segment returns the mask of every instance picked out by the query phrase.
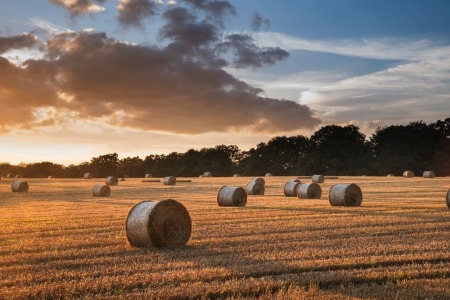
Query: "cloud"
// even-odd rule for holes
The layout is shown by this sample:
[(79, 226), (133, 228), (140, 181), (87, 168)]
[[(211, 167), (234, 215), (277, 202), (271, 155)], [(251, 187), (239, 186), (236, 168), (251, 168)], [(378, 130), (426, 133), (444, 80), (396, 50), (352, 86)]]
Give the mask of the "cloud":
[(89, 0), (49, 0), (53, 3), (57, 5), (62, 6), (68, 10), (71, 14), (73, 16), (77, 16), (84, 13), (94, 13), (101, 12), (105, 10), (105, 8), (98, 4), (102, 3), (107, 0), (93, 0), (95, 1)]
[(143, 27), (142, 23), (144, 19), (157, 15), (158, 7), (158, 3), (154, 1), (150, 0), (119, 0), (119, 4), (117, 8), (119, 13), (118, 18), (119, 24), (124, 27), (134, 27), (141, 28)]
[(270, 26), (270, 20), (266, 18), (263, 18), (259, 13), (255, 13), (252, 18), (251, 23), (251, 28), (255, 31), (264, 30), (268, 30)]
[[(166, 23), (159, 32), (165, 43), (161, 46), (132, 44), (108, 37), (105, 33), (92, 31), (66, 32), (55, 34), (48, 40), (42, 57), (26, 61), (19, 67), (2, 60), (0, 70), (4, 80), (0, 81), (0, 107), (10, 110), (10, 119), (0, 120), (0, 127), (3, 132), (15, 128), (39, 127), (67, 122), (67, 114), (76, 119), (96, 121), (120, 127), (151, 131), (171, 132), (181, 134), (199, 134), (209, 132), (249, 132), (270, 133), (296, 131), (303, 128), (313, 128), (321, 122), (308, 107), (292, 101), (261, 96), (262, 91), (236, 78), (223, 68), (233, 63), (241, 67), (249, 66), (256, 67), (274, 63), (286, 57), (288, 53), (283, 50), (257, 46), (247, 35), (226, 35), (227, 46), (222, 44), (222, 26), (213, 20), (235, 13), (227, 1), (185, 1), (174, 6), (167, 6), (161, 16)], [(11, 100), (19, 99), (18, 105), (10, 106)], [(230, 53), (219, 51), (219, 45), (226, 48)]]
[(37, 45), (38, 41), (36, 36), (28, 33), (25, 33), (17, 36), (7, 37), (1, 37), (0, 35), (0, 54), (2, 54), (11, 50), (35, 47), (33, 46)]

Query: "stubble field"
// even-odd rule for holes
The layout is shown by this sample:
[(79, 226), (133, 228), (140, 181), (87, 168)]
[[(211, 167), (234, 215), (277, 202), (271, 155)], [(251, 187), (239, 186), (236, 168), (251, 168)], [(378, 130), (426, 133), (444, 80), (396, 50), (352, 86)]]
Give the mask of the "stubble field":
[[(247, 206), (239, 208), (219, 207), (216, 200), (217, 190), (224, 185), (245, 186), (251, 178), (192, 178), (192, 182), (180, 183), (172, 187), (156, 183), (143, 183), (141, 179), (128, 179), (111, 188), (111, 196), (106, 198), (93, 197), (91, 193), (94, 183), (102, 183), (105, 179), (28, 179), (29, 193), (11, 193), (11, 179), (1, 179), (0, 184), (0, 299), (57, 299), (62, 298), (129, 299), (244, 298), (281, 299), (450, 299), (450, 211), (445, 204), (445, 196), (450, 184), (450, 178), (346, 177), (326, 180), (322, 187), (322, 200), (310, 200), (284, 197), (283, 184), (292, 177), (266, 177), (266, 192), (264, 196), (248, 196)], [(124, 225), (127, 214), (134, 204), (144, 200), (163, 200), (169, 198), (180, 201), (189, 211), (192, 221), (192, 235), (186, 247), (180, 249), (134, 248), (127, 244)], [(335, 183), (357, 183), (363, 191), (362, 207), (331, 207), (328, 201), (328, 189)]]

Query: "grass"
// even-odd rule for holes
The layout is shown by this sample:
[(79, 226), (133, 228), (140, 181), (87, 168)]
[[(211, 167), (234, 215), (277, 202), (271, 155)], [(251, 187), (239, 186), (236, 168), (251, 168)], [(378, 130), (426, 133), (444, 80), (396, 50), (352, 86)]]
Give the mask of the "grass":
[[(111, 188), (111, 196), (106, 198), (92, 197), (94, 183), (103, 183), (104, 179), (28, 179), (29, 193), (11, 193), (9, 179), (0, 180), (0, 299), (44, 299), (67, 298), (122, 299), (153, 299), (157, 298), (186, 299), (212, 298), (231, 299), (253, 298), (272, 299), (450, 299), (450, 211), (445, 204), (445, 196), (450, 184), (450, 178), (344, 177), (324, 181), (321, 201), (284, 197), (283, 188), (289, 177), (267, 177), (265, 196), (249, 196), (245, 208), (218, 207), (216, 200), (217, 191), (223, 184), (244, 186), (251, 178), (192, 178), (192, 182), (179, 183), (175, 186), (144, 182), (140, 179), (128, 179)], [(180, 201), (189, 211), (193, 224), (191, 239), (185, 248), (172, 250), (154, 248), (144, 249), (130, 247), (126, 241), (124, 225), (127, 214), (133, 205), (142, 200), (161, 200), (169, 198)], [(363, 191), (362, 207), (330, 207), (327, 193), (333, 183), (357, 183)]]

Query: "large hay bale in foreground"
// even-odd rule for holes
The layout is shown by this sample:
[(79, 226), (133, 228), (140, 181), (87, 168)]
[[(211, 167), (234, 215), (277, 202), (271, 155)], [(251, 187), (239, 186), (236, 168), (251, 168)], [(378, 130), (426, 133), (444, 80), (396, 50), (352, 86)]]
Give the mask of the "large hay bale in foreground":
[(448, 208), (450, 208), (450, 189), (449, 189), (446, 196), (446, 200)]
[(219, 206), (237, 206), (242, 207), (246, 205), (247, 199), (247, 194), (245, 190), (241, 187), (231, 186), (223, 186), (218, 190), (217, 201)]
[(435, 174), (434, 171), (424, 171), (423, 173), (423, 177), (426, 178), (435, 178)]
[(145, 174), (145, 178), (152, 178), (153, 176), (154, 175), (147, 173), (149, 174)]
[(414, 176), (414, 172), (412, 171), (404, 171), (403, 176), (405, 178), (413, 178)]
[(106, 197), (110, 196), (111, 189), (110, 188), (108, 185), (96, 184), (93, 188), (92, 192), (93, 196), (98, 197)]
[(325, 179), (323, 175), (313, 175), (312, 178), (311, 177), (313, 183), (324, 183)]
[(262, 184), (264, 187), (265, 185), (265, 180), (263, 178), (259, 177), (253, 177), (250, 182), (256, 182)]
[(360, 206), (362, 202), (362, 192), (359, 186), (355, 184), (335, 184), (330, 188), (329, 195), (329, 201), (332, 206)]
[(307, 183), (299, 184), (297, 194), (298, 198), (313, 199), (319, 199), (321, 198), (322, 190), (319, 184), (312, 182), (314, 183)]
[(250, 181), (246, 186), (245, 190), (248, 195), (264, 195), (265, 190), (265, 186), (261, 183), (256, 181)]
[(84, 173), (84, 174), (83, 178), (86, 179), (92, 179), (93, 178), (93, 174), (91, 173)]
[(28, 192), (29, 188), (29, 184), (27, 182), (23, 181), (14, 180), (11, 184), (11, 188), (12, 192)]
[(161, 247), (178, 247), (186, 245), (190, 237), (192, 224), (190, 216), (186, 208), (180, 203), (171, 199), (167, 199), (159, 202), (149, 201), (144, 201), (137, 204), (132, 208), (128, 214), (126, 221), (126, 233), (127, 239), (131, 245), (139, 247), (148, 247), (152, 246)]
[(177, 180), (176, 179), (174, 176), (167, 176), (163, 178), (163, 184), (166, 185), (176, 185)]
[(107, 185), (118, 185), (118, 183), (119, 181), (117, 177), (113, 176), (108, 176), (107, 178), (106, 176), (105, 183)]
[(287, 197), (296, 197), (297, 195), (297, 190), (300, 183), (300, 181), (296, 180), (291, 180), (287, 182), (286, 182), (284, 186), (284, 195)]
[(203, 177), (212, 177), (212, 173), (210, 172), (204, 172), (203, 175)]

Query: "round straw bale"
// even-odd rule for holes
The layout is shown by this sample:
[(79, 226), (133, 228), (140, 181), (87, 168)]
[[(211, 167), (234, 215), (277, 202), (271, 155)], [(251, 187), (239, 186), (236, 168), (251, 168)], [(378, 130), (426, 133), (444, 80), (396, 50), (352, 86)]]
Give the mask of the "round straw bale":
[(330, 188), (329, 193), (329, 201), (332, 206), (360, 206), (362, 202), (362, 192), (359, 186), (355, 184), (335, 184)]
[(27, 182), (23, 181), (14, 180), (13, 182), (12, 180), (11, 188), (13, 192), (28, 192), (29, 188), (29, 186)]
[(265, 177), (269, 177), (274, 175), (271, 173), (267, 173), (266, 172)]
[(394, 177), (394, 175), (392, 174), (388, 174), (387, 177)]
[(312, 178), (312, 182), (315, 183), (324, 183), (325, 179), (323, 175), (313, 175)]
[(307, 183), (299, 184), (298, 188), (297, 195), (299, 198), (312, 199), (319, 199), (321, 198), (322, 190), (319, 184), (312, 182), (314, 183)]
[(53, 178), (53, 176), (49, 176), (46, 178), (51, 179)]
[(145, 175), (145, 178), (152, 178), (153, 176), (153, 175), (148, 173), (148, 174)]
[(212, 173), (210, 172), (204, 172), (203, 177), (212, 177)]
[(92, 173), (84, 173), (84, 174), (83, 178), (86, 179), (92, 179), (93, 177)]
[(423, 177), (426, 178), (435, 178), (435, 174), (434, 171), (424, 171), (423, 173)]
[(107, 178), (106, 176), (105, 183), (107, 185), (118, 185), (118, 183), (119, 181), (117, 177), (113, 176), (108, 176)]
[(13, 178), (13, 174), (12, 173), (8, 173), (6, 177), (9, 178)]
[(413, 178), (414, 176), (414, 172), (412, 171), (404, 171), (403, 176), (405, 178)]
[(259, 177), (253, 177), (250, 182), (256, 182), (262, 184), (264, 187), (265, 185), (265, 180), (263, 178)]
[(284, 195), (287, 197), (296, 197), (297, 195), (297, 190), (299, 183), (301, 182), (292, 180), (287, 182), (286, 182), (284, 186)]
[(240, 177), (240, 174), (234, 174), (233, 177)]
[(265, 186), (261, 183), (256, 181), (250, 181), (247, 185), (245, 189), (246, 193), (249, 195), (264, 195), (265, 190)]
[(98, 197), (106, 197), (110, 196), (110, 192), (111, 190), (109, 186), (108, 185), (96, 184), (93, 188), (92, 192), (93, 196)]
[(150, 247), (150, 246), (175, 248), (186, 245), (190, 237), (192, 224), (190, 216), (186, 208), (180, 203), (171, 199), (160, 201), (144, 201), (137, 204), (132, 208), (128, 214), (126, 221), (126, 233), (127, 239), (131, 245), (139, 247)]
[(450, 188), (447, 193), (446, 198), (447, 205), (450, 209)]
[(246, 192), (242, 187), (230, 186), (223, 186), (218, 190), (217, 201), (219, 206), (240, 206), (242, 207), (246, 205), (247, 200), (247, 196)]
[(176, 181), (177, 182), (175, 177), (173, 176), (167, 176), (163, 178), (163, 184), (166, 185), (176, 185)]

